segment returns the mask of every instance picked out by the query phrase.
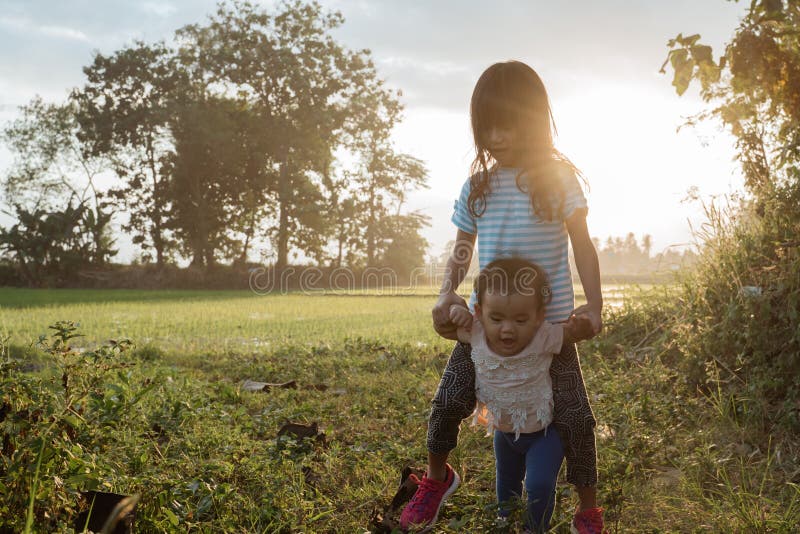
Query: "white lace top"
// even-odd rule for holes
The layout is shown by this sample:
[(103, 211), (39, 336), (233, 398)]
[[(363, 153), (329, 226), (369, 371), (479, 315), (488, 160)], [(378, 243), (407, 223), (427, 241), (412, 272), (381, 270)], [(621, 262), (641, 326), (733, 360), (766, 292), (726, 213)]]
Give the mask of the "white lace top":
[(546, 428), (552, 420), (553, 406), (552, 384), (549, 371), (553, 355), (560, 352), (563, 340), (563, 328), (546, 322), (541, 325), (531, 342), (518, 354), (511, 356), (501, 356), (491, 351), (486, 341), (484, 329), (478, 320), (474, 318), (471, 333), (472, 359), (475, 365), (477, 406), (473, 422), (484, 424), (489, 430), (496, 429), (505, 432), (514, 432), (517, 439), (520, 433), (535, 432)]

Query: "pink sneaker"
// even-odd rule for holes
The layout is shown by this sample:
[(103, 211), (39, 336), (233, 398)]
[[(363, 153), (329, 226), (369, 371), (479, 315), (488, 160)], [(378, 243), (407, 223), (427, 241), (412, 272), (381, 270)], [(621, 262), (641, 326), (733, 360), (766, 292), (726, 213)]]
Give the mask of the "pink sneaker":
[(400, 515), (400, 525), (403, 530), (414, 529), (419, 532), (426, 532), (430, 530), (437, 520), (441, 507), (447, 498), (454, 493), (460, 482), (458, 474), (447, 464), (445, 481), (441, 482), (424, 476), (421, 481), (413, 474), (409, 475), (419, 484), (415, 493)]
[(603, 516), (603, 508), (595, 507), (581, 511), (575, 514), (573, 521), (570, 527), (571, 534), (605, 534)]

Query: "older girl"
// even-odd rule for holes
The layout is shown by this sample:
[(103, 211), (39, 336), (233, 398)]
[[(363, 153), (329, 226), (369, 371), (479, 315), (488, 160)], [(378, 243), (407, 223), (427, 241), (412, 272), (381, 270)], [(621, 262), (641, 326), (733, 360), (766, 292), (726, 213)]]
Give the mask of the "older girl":
[[(587, 207), (575, 166), (553, 146), (553, 120), (545, 87), (536, 72), (522, 62), (512, 61), (492, 65), (480, 76), (471, 98), (471, 120), (476, 153), (470, 178), (464, 182), (451, 219), (457, 228), (456, 242), (436, 306), (432, 311), (434, 327), (440, 334), (454, 330), (449, 314), (452, 304), (467, 305), (455, 292), (465, 276), (477, 238), (480, 269), (499, 257), (518, 256), (543, 266), (550, 282), (553, 296), (544, 319), (552, 323), (564, 322), (573, 314), (583, 316), (591, 322), (594, 333), (600, 332), (602, 301), (598, 260), (586, 223)], [(438, 516), (440, 506), (459, 484), (458, 476), (446, 460), (456, 445), (460, 422), (474, 411), (475, 403), (475, 372), (469, 344), (458, 341), (453, 350), (433, 400), (427, 435), (428, 469), (415, 494), (401, 514), (401, 527), (430, 529)], [(576, 486), (580, 502), (572, 524), (573, 533), (603, 532), (602, 510), (596, 506), (597, 475), (594, 430), (596, 422), (587, 397), (575, 343), (564, 343), (550, 370), (554, 399), (554, 423), (562, 442), (567, 465), (567, 481)], [(574, 300), (568, 255), (570, 241), (587, 303), (573, 310)], [(473, 312), (476, 295), (472, 293), (468, 307)]]

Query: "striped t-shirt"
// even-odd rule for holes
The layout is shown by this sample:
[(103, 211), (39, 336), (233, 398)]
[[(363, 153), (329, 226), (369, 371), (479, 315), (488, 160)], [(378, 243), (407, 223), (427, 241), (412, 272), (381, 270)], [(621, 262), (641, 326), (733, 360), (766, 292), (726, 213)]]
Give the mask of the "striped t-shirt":
[[(548, 275), (552, 293), (552, 299), (546, 310), (545, 319), (550, 322), (566, 321), (574, 307), (574, 295), (568, 257), (568, 234), (564, 220), (545, 221), (537, 217), (532, 208), (529, 195), (518, 188), (515, 179), (519, 169), (500, 168), (490, 176), (490, 191), (486, 197), (486, 209), (480, 217), (473, 217), (468, 210), (468, 199), (471, 188), (470, 179), (466, 180), (455, 203), (452, 221), (462, 231), (477, 235), (479, 260), (479, 268), (483, 269), (489, 262), (499, 258), (515, 256), (539, 264)], [(571, 172), (564, 172), (565, 197), (563, 212), (565, 220), (577, 209), (587, 207), (586, 199), (576, 176)], [(469, 303), (470, 310), (474, 311), (476, 296), (473, 290)]]

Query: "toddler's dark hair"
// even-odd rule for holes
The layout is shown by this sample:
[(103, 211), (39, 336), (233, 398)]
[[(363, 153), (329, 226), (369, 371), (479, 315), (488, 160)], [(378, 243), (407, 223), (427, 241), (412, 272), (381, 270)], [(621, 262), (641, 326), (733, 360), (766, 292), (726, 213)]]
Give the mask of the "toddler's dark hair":
[(483, 297), (487, 291), (503, 295), (514, 294), (537, 296), (537, 311), (551, 302), (551, 290), (546, 273), (539, 265), (519, 257), (510, 257), (495, 260), (486, 265), (480, 272), (474, 282), (474, 288), (478, 305), (482, 305)]

